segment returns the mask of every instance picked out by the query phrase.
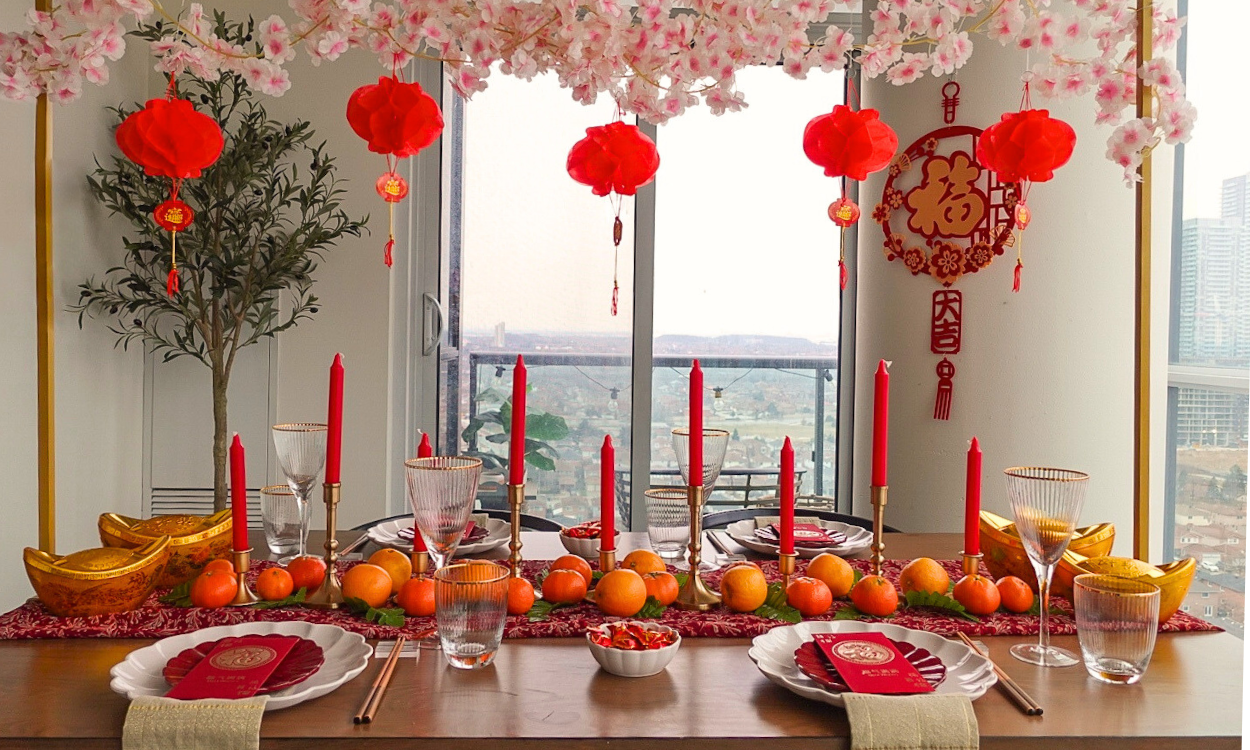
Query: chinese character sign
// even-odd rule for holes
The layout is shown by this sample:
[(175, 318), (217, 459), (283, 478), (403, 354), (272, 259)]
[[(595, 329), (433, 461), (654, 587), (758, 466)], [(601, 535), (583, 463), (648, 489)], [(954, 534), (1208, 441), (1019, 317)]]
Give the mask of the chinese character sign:
[(931, 335), (931, 351), (935, 354), (957, 354), (961, 347), (962, 321), (962, 293), (957, 290), (942, 289), (934, 292), (932, 300)]

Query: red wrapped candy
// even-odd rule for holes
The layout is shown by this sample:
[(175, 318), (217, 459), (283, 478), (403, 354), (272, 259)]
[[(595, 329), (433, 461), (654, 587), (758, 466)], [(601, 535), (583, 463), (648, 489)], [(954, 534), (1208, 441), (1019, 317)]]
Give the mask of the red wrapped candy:
[(635, 622), (610, 623), (590, 631), (590, 638), (595, 644), (605, 648), (612, 648), (624, 650), (657, 650), (676, 643), (677, 637), (675, 632), (668, 630), (650, 630)]
[(830, 113), (816, 116), (806, 126), (803, 139), (804, 152), (811, 161), (824, 169), (826, 176), (861, 180), (888, 165), (898, 146), (897, 136), (891, 127), (880, 121), (878, 111), (873, 109), (854, 110), (847, 105), (839, 104)]
[(1049, 116), (1048, 110), (1027, 109), (1002, 115), (1002, 119), (984, 130), (977, 142), (977, 158), (981, 165), (993, 171), (1000, 181), (1009, 183), (1022, 181), (1043, 182), (1053, 178), (1054, 170), (1066, 164), (1072, 155), (1076, 138), (1074, 131), (1067, 123)]

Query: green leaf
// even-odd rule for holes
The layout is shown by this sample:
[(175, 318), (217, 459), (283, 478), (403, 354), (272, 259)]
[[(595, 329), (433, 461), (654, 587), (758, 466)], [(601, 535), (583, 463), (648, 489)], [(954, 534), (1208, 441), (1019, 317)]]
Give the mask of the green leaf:
[(834, 620), (858, 620), (867, 616), (851, 604), (847, 604), (836, 611), (833, 617)]
[(680, 589), (685, 586), (688, 580), (688, 574), (684, 573), (678, 573), (674, 575)]
[(545, 456), (535, 452), (530, 452), (525, 455), (525, 463), (533, 466), (541, 470), (548, 471), (554, 471), (555, 465), (553, 460)]
[(769, 584), (765, 603), (752, 612), (757, 616), (796, 624), (802, 621), (802, 616), (797, 609), (789, 605), (786, 593), (780, 582)]
[(905, 594), (905, 607), (925, 607), (939, 609), (949, 614), (974, 622), (980, 622), (979, 618), (967, 611), (962, 604), (943, 594), (924, 591), (910, 591)]
[(164, 595), (157, 600), (162, 603), (185, 608), (194, 606), (190, 598), (190, 590), (192, 581), (189, 580), (174, 587)]
[(253, 610), (263, 610), (272, 609), (301, 604), (305, 601), (306, 593), (306, 588), (301, 588), (296, 592), (281, 600), (269, 601), (261, 601), (250, 605)]
[(569, 429), (564, 418), (545, 412), (536, 412), (526, 414), (526, 436), (538, 441), (554, 441), (561, 440), (567, 437), (569, 433)]
[(403, 610), (398, 608), (389, 608), (379, 609), (373, 607), (363, 600), (358, 598), (345, 598), (344, 603), (355, 613), (363, 616), (366, 621), (385, 626), (402, 627), (405, 623)]
[(563, 607), (573, 606), (567, 603), (555, 603), (544, 600), (537, 600), (527, 614), (528, 619), (533, 622), (542, 621), (546, 621), (553, 610)]
[(648, 596), (644, 605), (634, 616), (643, 619), (657, 619), (663, 616), (667, 608), (659, 602), (654, 596)]
[(592, 573), (592, 584), (598, 582), (605, 574), (605, 572), (601, 570), (593, 570)]
[(856, 569), (853, 572), (853, 577), (852, 588), (864, 577), (864, 573)]

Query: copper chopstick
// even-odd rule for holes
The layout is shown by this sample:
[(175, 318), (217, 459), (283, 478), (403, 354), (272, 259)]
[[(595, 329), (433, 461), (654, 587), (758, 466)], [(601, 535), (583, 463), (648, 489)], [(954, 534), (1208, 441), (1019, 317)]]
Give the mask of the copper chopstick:
[(999, 684), (1026, 714), (1030, 716), (1039, 716), (1043, 714), (1043, 708), (993, 661), (985, 651), (980, 648), (963, 632), (958, 632), (958, 636), (968, 647), (988, 660), (999, 680)]
[(406, 639), (404, 635), (400, 635), (397, 639), (392, 650), (382, 668), (376, 676), (360, 710), (353, 718), (354, 723), (358, 724), (371, 722), (379, 706), (383, 695), (388, 685)]

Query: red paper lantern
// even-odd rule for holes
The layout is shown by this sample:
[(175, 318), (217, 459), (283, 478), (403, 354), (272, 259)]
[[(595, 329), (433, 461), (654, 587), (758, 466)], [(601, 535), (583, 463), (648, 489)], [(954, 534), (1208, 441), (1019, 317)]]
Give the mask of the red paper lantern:
[(203, 169), (213, 163), (220, 155), (224, 146), (224, 140), (220, 126), (213, 118), (196, 111), (190, 102), (184, 99), (154, 99), (147, 102), (144, 108), (128, 116), (118, 128), (115, 135), (118, 146), (127, 157), (144, 168), (146, 175), (167, 177), (176, 180), (199, 177)]
[(416, 83), (405, 83), (394, 78), (382, 76), (376, 84), (362, 86), (354, 91), (347, 104), (347, 119), (354, 132), (367, 141), (369, 151), (401, 158), (411, 156), (430, 145), (438, 138), (444, 127), (443, 117), (436, 102)]
[(407, 181), (395, 171), (390, 171), (381, 175), (375, 184), (375, 191), (388, 203), (396, 203), (403, 200), (409, 194), (409, 186)]
[(873, 109), (854, 110), (847, 105), (839, 104), (829, 113), (814, 117), (806, 126), (803, 139), (804, 152), (811, 161), (824, 169), (826, 176), (863, 180), (871, 173), (878, 171), (888, 165), (898, 146), (897, 136), (891, 127), (880, 120), (878, 111)]
[(981, 165), (993, 171), (1001, 182), (1043, 182), (1053, 178), (1054, 170), (1066, 164), (1073, 153), (1076, 137), (1074, 131), (1067, 123), (1049, 116), (1048, 110), (1027, 110), (1003, 114), (999, 122), (985, 129), (978, 140), (977, 158)]
[(174, 233), (185, 230), (194, 221), (194, 213), (190, 206), (181, 200), (172, 199), (160, 203), (154, 211), (154, 217), (156, 221), (163, 229)]
[(622, 195), (634, 195), (639, 187), (646, 185), (654, 179), (660, 163), (658, 151), (654, 142), (635, 125), (617, 121), (607, 125), (588, 128), (586, 137), (575, 144), (569, 152), (566, 167), (571, 177), (578, 182), (590, 186), (596, 196), (605, 196), (612, 192)]

